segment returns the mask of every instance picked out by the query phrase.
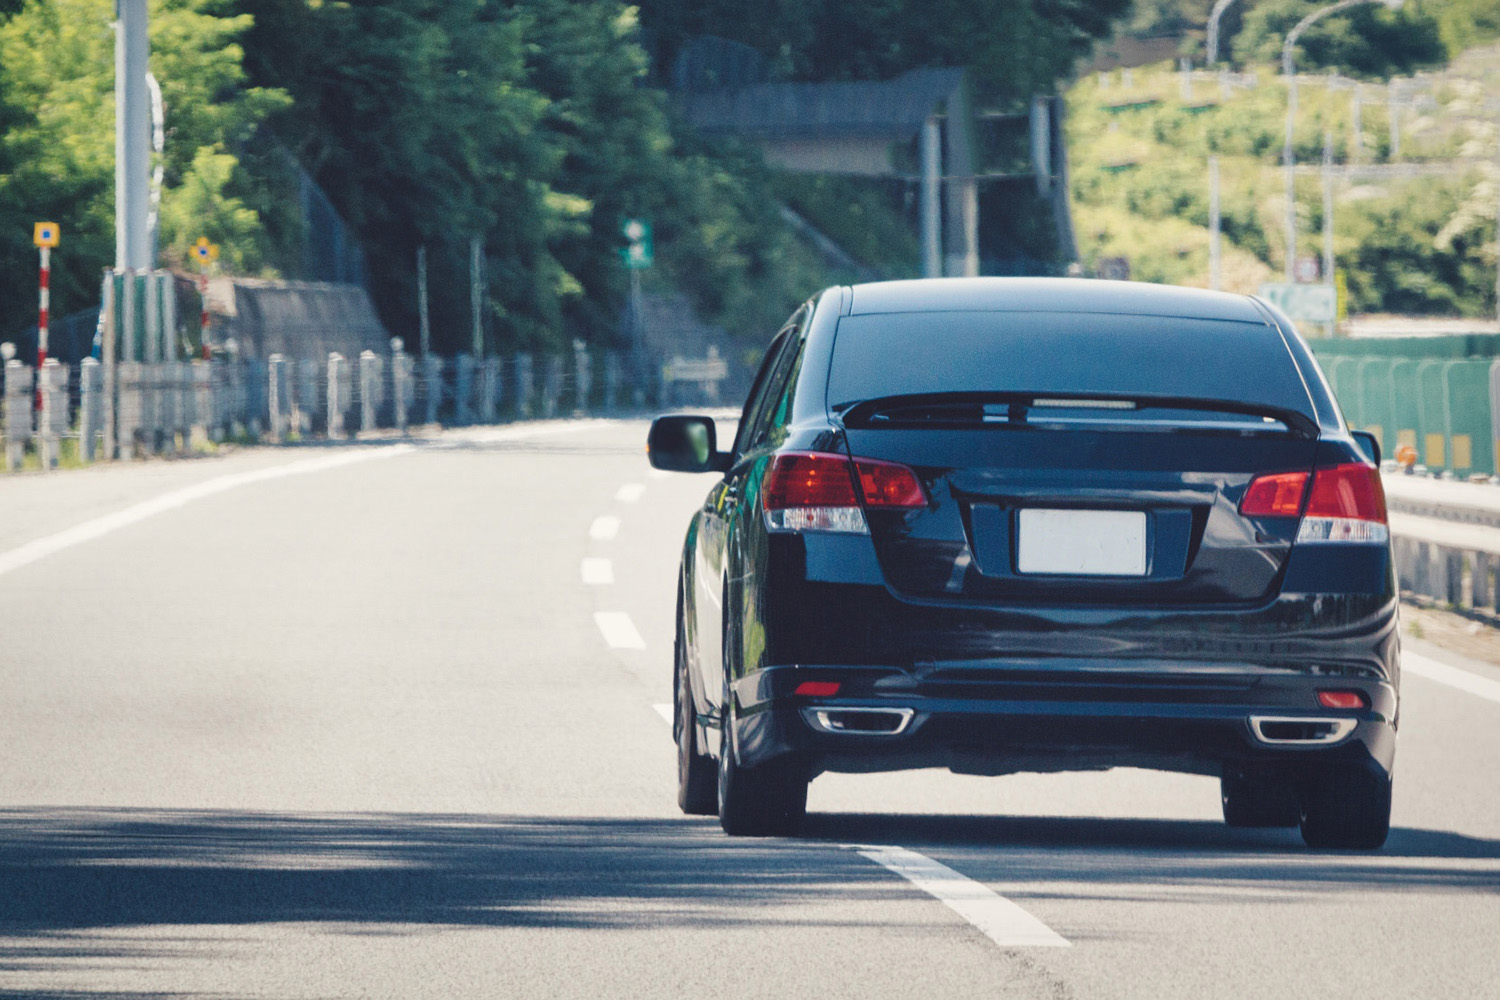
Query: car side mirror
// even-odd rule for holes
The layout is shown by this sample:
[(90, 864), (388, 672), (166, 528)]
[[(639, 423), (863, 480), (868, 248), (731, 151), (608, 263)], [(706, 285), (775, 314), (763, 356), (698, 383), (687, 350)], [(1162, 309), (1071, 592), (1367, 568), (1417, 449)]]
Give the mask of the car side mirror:
[(647, 449), (650, 462), (654, 468), (670, 471), (689, 472), (725, 471), (728, 467), (729, 455), (717, 450), (716, 430), (713, 418), (693, 415), (671, 415), (659, 417), (653, 422), (648, 435)]
[(1351, 435), (1373, 464), (1379, 468), (1382, 459), (1379, 441), (1373, 433), (1367, 431), (1351, 430)]

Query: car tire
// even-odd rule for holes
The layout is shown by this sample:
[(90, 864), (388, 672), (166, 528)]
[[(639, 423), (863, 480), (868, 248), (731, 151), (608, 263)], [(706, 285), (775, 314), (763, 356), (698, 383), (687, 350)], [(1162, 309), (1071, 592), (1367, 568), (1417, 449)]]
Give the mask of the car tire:
[(1301, 817), (1301, 806), (1296, 786), (1292, 781), (1274, 776), (1250, 773), (1226, 768), (1221, 778), (1221, 800), (1224, 820), (1228, 826), (1240, 828), (1286, 828), (1299, 826)]
[(680, 605), (674, 649), (677, 681), (674, 687), (678, 776), (678, 803), (684, 814), (710, 816), (718, 811), (716, 767), (712, 758), (698, 751), (695, 702), (686, 665)]
[(733, 741), (733, 716), (726, 697), (722, 712), (725, 720), (717, 776), (718, 815), (722, 829), (731, 836), (784, 836), (796, 833), (805, 818), (808, 780), (805, 772), (792, 760), (775, 761), (749, 768), (739, 765)]
[(1373, 850), (1382, 846), (1388, 837), (1392, 796), (1392, 779), (1378, 768), (1354, 765), (1340, 765), (1324, 769), (1311, 776), (1303, 793), (1301, 833), (1306, 845), (1313, 848)]

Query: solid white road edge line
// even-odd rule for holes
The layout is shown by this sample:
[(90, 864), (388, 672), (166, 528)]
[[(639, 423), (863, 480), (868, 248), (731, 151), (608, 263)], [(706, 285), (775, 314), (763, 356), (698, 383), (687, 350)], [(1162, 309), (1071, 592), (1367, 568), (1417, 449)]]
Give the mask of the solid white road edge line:
[(461, 432), (454, 435), (452, 441), (405, 442), (381, 448), (365, 448), (345, 453), (299, 460), (275, 467), (223, 475), (149, 499), (30, 542), (0, 554), (0, 576), (59, 552), (198, 500), (247, 485), (408, 454), (427, 448), (457, 447), (462, 440), (490, 443), (579, 432), (608, 425), (610, 421), (586, 420)]
[(669, 726), (674, 724), (673, 713), (673, 705), (665, 703), (657, 703), (652, 706), (656, 711)]
[(987, 887), (920, 853), (895, 846), (852, 846), (858, 853), (906, 879), (952, 909), (1000, 947), (1071, 947), (1070, 943), (1018, 905), (992, 891)]
[(589, 532), (591, 538), (595, 540), (610, 540), (616, 537), (620, 526), (620, 518), (607, 515), (598, 517), (592, 522)]
[(630, 483), (622, 486), (616, 493), (616, 500), (625, 503), (634, 503), (638, 501), (644, 493), (645, 489), (644, 484), (636, 483)]
[(347, 453), (295, 461), (284, 465), (220, 476), (140, 502), (113, 513), (86, 521), (71, 528), (30, 542), (0, 555), (0, 576), (77, 545), (94, 540), (162, 513), (182, 507), (192, 502), (247, 485), (407, 454), (417, 449), (414, 444), (399, 444), (377, 449), (363, 449)]
[(596, 623), (608, 645), (613, 648), (642, 650), (646, 648), (645, 642), (628, 614), (621, 612), (596, 612), (594, 616)]
[(1401, 654), (1401, 664), (1404, 671), (1500, 704), (1500, 683), (1469, 671), (1442, 663), (1422, 655), (1407, 651)]

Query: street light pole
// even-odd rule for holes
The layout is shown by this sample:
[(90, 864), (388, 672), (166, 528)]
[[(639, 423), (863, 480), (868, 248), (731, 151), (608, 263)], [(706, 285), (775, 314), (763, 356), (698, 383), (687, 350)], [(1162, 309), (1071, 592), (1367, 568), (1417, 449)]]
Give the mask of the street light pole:
[(1297, 87), (1294, 63), (1294, 47), (1305, 30), (1322, 18), (1362, 4), (1379, 2), (1393, 10), (1399, 9), (1405, 0), (1341, 0), (1306, 15), (1286, 36), (1282, 52), (1282, 71), (1288, 87), (1288, 102), (1283, 159), (1285, 169), (1286, 241), (1285, 275), (1288, 283), (1295, 281), (1296, 239), (1296, 215), (1294, 169), (1294, 128), (1297, 103)]
[(1219, 25), (1220, 19), (1229, 6), (1233, 4), (1236, 0), (1216, 0), (1208, 20), (1206, 37), (1207, 63), (1210, 67), (1217, 63), (1218, 56), (1219, 34)]

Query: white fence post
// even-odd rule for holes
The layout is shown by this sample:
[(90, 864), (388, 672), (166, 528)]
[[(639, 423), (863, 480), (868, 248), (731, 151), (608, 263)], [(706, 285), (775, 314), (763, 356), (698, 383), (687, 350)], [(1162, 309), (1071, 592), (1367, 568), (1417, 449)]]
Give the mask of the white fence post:
[(330, 439), (340, 439), (346, 437), (344, 411), (347, 404), (344, 386), (346, 361), (339, 352), (331, 352), (328, 357), (327, 380), (327, 434)]
[(13, 471), (20, 468), (23, 461), (25, 447), (33, 432), (33, 373), (31, 368), (13, 359), (6, 363), (4, 396), (5, 412), (5, 448), (7, 469)]
[(102, 403), (103, 372), (99, 360), (86, 356), (80, 363), (79, 374), (80, 387), (79, 430), (79, 452), (81, 460), (88, 463), (95, 462), (97, 455), (97, 436), (101, 429), (103, 408)]

